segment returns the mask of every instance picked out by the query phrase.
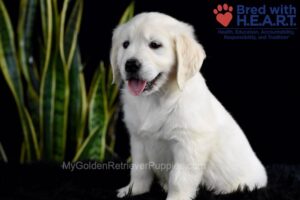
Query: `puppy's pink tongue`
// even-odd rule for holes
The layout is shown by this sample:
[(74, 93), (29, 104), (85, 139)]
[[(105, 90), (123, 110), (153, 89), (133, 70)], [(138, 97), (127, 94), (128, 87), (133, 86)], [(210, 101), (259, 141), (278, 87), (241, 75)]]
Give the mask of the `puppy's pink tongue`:
[(128, 85), (129, 91), (130, 91), (132, 95), (136, 96), (140, 95), (143, 91), (146, 85), (146, 81), (140, 80), (138, 80), (132, 79), (128, 81)]

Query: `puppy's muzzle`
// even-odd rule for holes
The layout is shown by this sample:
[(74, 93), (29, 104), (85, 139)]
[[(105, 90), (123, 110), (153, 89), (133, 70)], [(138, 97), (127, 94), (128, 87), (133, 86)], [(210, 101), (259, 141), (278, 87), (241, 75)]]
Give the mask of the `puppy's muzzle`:
[(125, 64), (125, 70), (127, 74), (127, 78), (129, 79), (132, 78), (136, 78), (138, 77), (138, 73), (141, 67), (141, 63), (136, 59), (134, 58), (130, 58), (132, 59), (127, 60)]

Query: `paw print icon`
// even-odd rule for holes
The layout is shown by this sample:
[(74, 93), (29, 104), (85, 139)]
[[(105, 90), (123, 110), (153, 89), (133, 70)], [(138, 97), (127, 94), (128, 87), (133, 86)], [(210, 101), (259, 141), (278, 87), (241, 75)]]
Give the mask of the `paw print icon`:
[(222, 26), (227, 27), (230, 23), (231, 22), (233, 17), (232, 13), (233, 11), (233, 7), (228, 5), (227, 3), (222, 4), (224, 5), (219, 4), (218, 6), (217, 4), (217, 8), (213, 9), (213, 13), (215, 14), (217, 22), (219, 22)]

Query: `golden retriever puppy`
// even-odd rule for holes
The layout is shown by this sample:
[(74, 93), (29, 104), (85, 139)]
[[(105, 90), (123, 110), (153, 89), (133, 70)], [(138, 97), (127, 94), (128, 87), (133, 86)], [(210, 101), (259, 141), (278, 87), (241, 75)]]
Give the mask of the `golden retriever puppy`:
[(122, 86), (121, 93), (124, 115), (124, 121), (130, 134), (131, 153), (132, 157), (131, 181), (127, 186), (118, 190), (118, 197), (123, 197), (131, 190), (132, 195), (142, 194), (149, 191), (154, 175), (157, 176), (162, 186), (168, 193), (167, 200), (189, 200), (195, 197), (199, 184), (203, 185), (217, 193), (229, 193), (239, 188), (247, 187), (251, 190), (265, 186), (267, 182), (267, 177), (265, 169), (253, 151), (242, 130), (233, 118), (209, 90), (202, 75), (199, 71), (205, 57), (204, 49), (195, 39), (193, 27), (164, 14), (152, 12), (139, 14), (125, 24), (118, 26), (113, 33), (111, 56), (111, 63), (113, 70), (114, 81)]

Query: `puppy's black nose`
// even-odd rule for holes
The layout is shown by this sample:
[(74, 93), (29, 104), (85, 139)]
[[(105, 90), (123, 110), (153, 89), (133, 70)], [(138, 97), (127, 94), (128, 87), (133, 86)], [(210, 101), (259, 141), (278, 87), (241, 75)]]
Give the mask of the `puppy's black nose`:
[(134, 73), (138, 72), (138, 71), (141, 67), (141, 63), (136, 59), (132, 58), (132, 59), (127, 60), (125, 64), (125, 71), (129, 73)]

